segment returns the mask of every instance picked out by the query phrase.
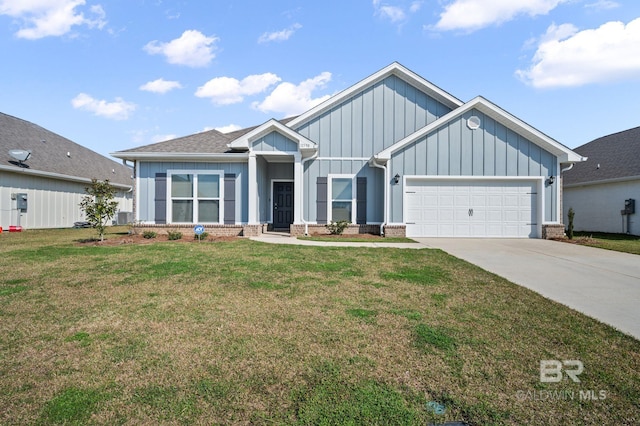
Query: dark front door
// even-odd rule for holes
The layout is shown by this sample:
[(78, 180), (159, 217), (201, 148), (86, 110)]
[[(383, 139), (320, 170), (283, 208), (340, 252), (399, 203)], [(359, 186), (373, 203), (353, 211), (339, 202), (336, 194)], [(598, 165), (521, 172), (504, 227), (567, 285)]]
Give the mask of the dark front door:
[(289, 229), (289, 227), (293, 222), (293, 182), (274, 182), (273, 193), (273, 227), (276, 229)]

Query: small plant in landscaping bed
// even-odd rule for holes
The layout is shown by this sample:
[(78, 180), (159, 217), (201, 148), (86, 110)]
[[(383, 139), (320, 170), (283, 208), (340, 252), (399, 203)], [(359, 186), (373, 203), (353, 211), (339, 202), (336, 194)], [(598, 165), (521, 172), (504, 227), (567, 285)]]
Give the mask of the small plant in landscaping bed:
[(167, 236), (168, 234), (168, 240), (177, 240), (181, 239), (183, 234), (181, 232), (177, 231), (168, 231)]
[(331, 222), (330, 224), (325, 225), (329, 230), (332, 235), (341, 235), (348, 226), (349, 226), (350, 222), (345, 220), (341, 220), (336, 222), (332, 221)]
[(142, 235), (143, 235), (143, 238), (148, 239), (153, 239), (157, 237), (157, 233), (153, 231), (144, 231)]
[(209, 234), (208, 232), (204, 232), (198, 235), (194, 235), (194, 239), (197, 240), (207, 240), (209, 236)]
[(574, 233), (574, 219), (575, 213), (572, 207), (568, 210), (568, 230), (567, 235), (569, 239), (573, 239)]

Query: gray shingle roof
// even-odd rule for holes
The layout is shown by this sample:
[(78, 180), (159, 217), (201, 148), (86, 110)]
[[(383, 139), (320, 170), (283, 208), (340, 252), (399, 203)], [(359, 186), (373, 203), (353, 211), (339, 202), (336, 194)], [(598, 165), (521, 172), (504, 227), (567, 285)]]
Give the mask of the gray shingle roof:
[(0, 165), (18, 169), (22, 166), (10, 156), (8, 151), (16, 149), (31, 151), (31, 157), (24, 163), (24, 167), (34, 171), (41, 171), (89, 179), (108, 180), (113, 183), (131, 186), (133, 182), (131, 178), (132, 170), (122, 164), (109, 159), (95, 152), (35, 124), (0, 112)]
[(579, 154), (588, 158), (587, 162), (578, 163), (570, 170), (564, 173), (564, 184), (576, 184), (636, 176), (640, 176), (640, 126), (628, 130), (601, 137), (573, 150)]
[[(259, 126), (254, 126), (227, 133), (222, 133), (216, 130), (207, 131), (170, 140), (121, 151), (117, 153), (198, 153), (215, 154), (232, 152), (227, 145), (234, 140)], [(295, 117), (291, 117), (284, 119), (278, 121), (284, 125)]]

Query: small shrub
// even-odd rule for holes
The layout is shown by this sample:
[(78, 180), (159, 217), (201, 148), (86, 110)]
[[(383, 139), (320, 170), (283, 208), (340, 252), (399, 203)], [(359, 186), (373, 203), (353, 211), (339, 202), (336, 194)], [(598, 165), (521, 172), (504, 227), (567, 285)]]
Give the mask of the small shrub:
[(567, 235), (570, 240), (573, 239), (574, 233), (574, 219), (575, 213), (572, 207), (568, 210), (568, 230)]
[(331, 222), (331, 223), (326, 225), (332, 235), (341, 235), (348, 226), (349, 226), (350, 222), (345, 220), (341, 220), (336, 222), (332, 221)]
[(199, 235), (194, 235), (194, 240), (207, 240), (209, 236), (209, 234), (208, 232), (204, 232)]
[(181, 239), (183, 234), (181, 232), (177, 231), (168, 231), (167, 236), (168, 234), (168, 240), (177, 240)]
[(157, 237), (157, 233), (156, 232), (147, 230), (143, 232), (143, 237), (146, 239), (152, 239)]

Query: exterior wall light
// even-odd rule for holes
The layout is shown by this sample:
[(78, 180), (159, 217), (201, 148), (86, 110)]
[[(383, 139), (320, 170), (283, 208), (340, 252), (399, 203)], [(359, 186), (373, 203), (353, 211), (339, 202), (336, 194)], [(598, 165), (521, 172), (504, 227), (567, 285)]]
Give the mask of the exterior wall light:
[(398, 184), (400, 179), (400, 175), (398, 174), (397, 173), (394, 177), (394, 184)]
[(553, 175), (549, 177), (548, 180), (549, 185), (550, 185), (554, 184), (555, 180), (555, 178)]

